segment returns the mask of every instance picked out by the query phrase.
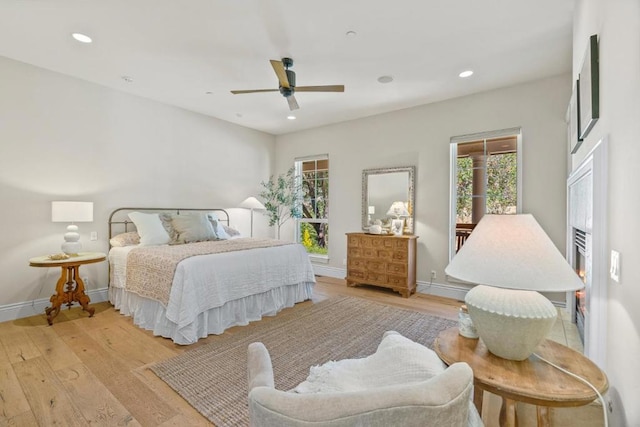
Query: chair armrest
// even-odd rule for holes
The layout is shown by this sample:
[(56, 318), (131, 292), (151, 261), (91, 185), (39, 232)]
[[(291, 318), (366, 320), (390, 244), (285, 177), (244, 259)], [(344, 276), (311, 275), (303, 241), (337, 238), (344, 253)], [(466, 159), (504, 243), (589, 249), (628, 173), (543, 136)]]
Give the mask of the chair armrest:
[(260, 342), (253, 342), (248, 347), (248, 388), (249, 392), (256, 387), (263, 387), (274, 388), (274, 380), (272, 364), (269, 353), (265, 346)]
[(426, 381), (383, 387), (355, 392), (346, 392), (297, 394), (259, 386), (249, 392), (250, 411), (253, 420), (262, 420), (251, 425), (302, 425), (308, 423), (337, 422), (341, 420), (347, 425), (360, 417), (374, 417), (380, 420), (387, 416), (392, 420), (399, 416), (398, 411), (409, 412), (411, 419), (431, 420), (431, 422), (415, 423), (410, 425), (433, 425), (466, 426), (471, 393), (473, 388), (473, 374), (471, 368), (465, 363), (456, 363), (437, 376)]

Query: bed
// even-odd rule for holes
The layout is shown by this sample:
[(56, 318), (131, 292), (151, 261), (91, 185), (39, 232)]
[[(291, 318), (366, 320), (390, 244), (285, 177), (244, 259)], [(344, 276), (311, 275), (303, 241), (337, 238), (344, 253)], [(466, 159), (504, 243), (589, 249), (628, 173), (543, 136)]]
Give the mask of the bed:
[[(282, 309), (311, 298), (315, 281), (312, 267), (304, 247), (299, 244), (270, 239), (243, 238), (229, 226), (229, 214), (221, 209), (118, 208), (109, 215), (109, 300), (120, 313), (132, 317), (134, 324), (156, 335), (172, 339), (176, 344), (187, 345), (211, 334), (220, 334), (230, 327), (259, 320), (264, 316), (274, 316)], [(163, 230), (170, 236), (167, 242)], [(160, 220), (160, 231), (156, 218)]]

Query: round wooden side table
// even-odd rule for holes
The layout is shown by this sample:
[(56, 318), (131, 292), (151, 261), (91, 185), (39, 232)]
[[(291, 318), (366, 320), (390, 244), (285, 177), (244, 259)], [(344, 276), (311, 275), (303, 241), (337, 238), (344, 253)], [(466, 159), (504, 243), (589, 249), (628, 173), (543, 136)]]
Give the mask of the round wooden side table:
[(95, 309), (88, 306), (90, 299), (85, 293), (85, 286), (79, 274), (79, 269), (80, 265), (105, 261), (107, 256), (103, 253), (91, 252), (84, 252), (66, 259), (60, 260), (53, 260), (46, 256), (41, 256), (29, 259), (29, 265), (33, 267), (61, 267), (61, 275), (56, 284), (56, 293), (50, 297), (51, 307), (47, 307), (45, 311), (47, 318), (48, 324), (52, 325), (54, 318), (59, 314), (61, 305), (65, 304), (70, 308), (73, 302), (77, 302), (81, 305), (83, 310), (89, 312), (89, 317), (93, 316)]
[[(597, 394), (585, 384), (560, 371), (533, 355), (523, 361), (516, 361), (504, 359), (490, 353), (481, 339), (473, 339), (462, 337), (458, 332), (458, 328), (454, 327), (441, 332), (434, 342), (435, 351), (444, 362), (449, 365), (456, 362), (467, 362), (473, 370), (475, 391), (474, 402), (478, 411), (482, 414), (482, 391), (486, 390), (503, 398), (500, 416), (500, 426), (516, 426), (516, 401), (537, 405), (537, 426), (549, 426), (549, 407), (572, 407), (586, 405), (597, 398)], [(547, 360), (581, 377), (591, 383), (601, 394), (608, 390), (608, 381), (605, 373), (590, 360), (582, 354), (551, 340), (544, 340), (534, 352)]]

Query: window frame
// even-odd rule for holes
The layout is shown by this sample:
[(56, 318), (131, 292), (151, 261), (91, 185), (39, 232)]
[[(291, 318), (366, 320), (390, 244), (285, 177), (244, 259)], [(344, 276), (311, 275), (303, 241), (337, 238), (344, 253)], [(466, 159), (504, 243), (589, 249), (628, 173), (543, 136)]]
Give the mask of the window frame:
[(522, 213), (522, 133), (521, 126), (499, 130), (456, 136), (450, 138), (450, 180), (449, 233), (449, 260), (452, 259), (456, 252), (456, 229), (457, 207), (457, 186), (458, 174), (457, 166), (458, 144), (510, 136), (516, 136), (516, 159), (517, 171), (516, 175), (517, 179), (516, 214)]
[[(327, 178), (329, 185), (329, 189), (331, 188), (330, 181), (330, 169), (329, 154), (320, 154), (318, 155), (314, 155), (302, 157), (298, 157), (294, 159), (295, 174), (299, 190), (298, 201), (301, 206), (303, 202), (302, 185), (302, 177), (303, 175), (302, 166), (303, 162), (327, 160), (328, 164), (327, 171)], [(323, 223), (330, 227), (329, 216), (328, 212), (325, 218), (296, 218), (295, 241), (300, 244), (302, 236), (301, 237), (300, 229), (301, 223)], [(328, 263), (329, 261), (329, 245), (327, 242), (327, 254), (307, 253), (313, 262)], [(325, 201), (328, 207), (329, 205), (329, 197)]]

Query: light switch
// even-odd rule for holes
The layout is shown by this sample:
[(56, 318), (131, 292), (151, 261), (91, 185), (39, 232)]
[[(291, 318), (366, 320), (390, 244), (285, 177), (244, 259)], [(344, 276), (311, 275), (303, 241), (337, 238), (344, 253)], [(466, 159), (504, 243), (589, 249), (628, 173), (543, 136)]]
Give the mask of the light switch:
[(614, 250), (611, 250), (610, 265), (610, 275), (611, 279), (618, 283), (620, 282), (620, 253)]
[(90, 240), (92, 241), (96, 241), (98, 238), (97, 232), (95, 231), (94, 231), (90, 233)]

